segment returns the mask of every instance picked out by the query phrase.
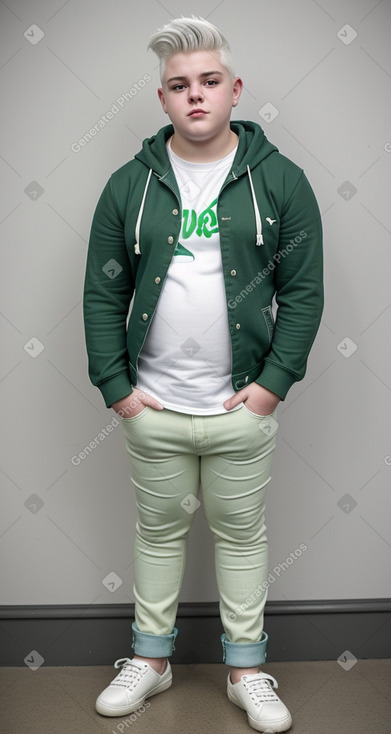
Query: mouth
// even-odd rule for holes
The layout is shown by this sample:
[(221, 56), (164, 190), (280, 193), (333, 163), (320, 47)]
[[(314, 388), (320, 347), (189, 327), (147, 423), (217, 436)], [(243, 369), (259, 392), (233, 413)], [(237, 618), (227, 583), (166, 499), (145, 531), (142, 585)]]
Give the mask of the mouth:
[(200, 117), (207, 114), (208, 113), (201, 109), (193, 109), (188, 115), (188, 116), (193, 117)]

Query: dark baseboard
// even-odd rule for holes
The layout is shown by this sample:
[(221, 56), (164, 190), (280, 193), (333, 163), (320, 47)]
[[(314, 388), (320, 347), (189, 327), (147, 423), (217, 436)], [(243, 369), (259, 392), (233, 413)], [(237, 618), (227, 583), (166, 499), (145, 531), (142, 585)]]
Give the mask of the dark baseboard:
[[(134, 618), (134, 605), (96, 605), (0, 606), (0, 665), (5, 666), (28, 665), (30, 660), (49, 666), (112, 665), (115, 659), (132, 655), (131, 640), (131, 623)], [(267, 656), (268, 662), (336, 659), (347, 651), (359, 659), (391, 658), (391, 599), (367, 600), (290, 601), (269, 602), (266, 606), (264, 627), (269, 636)], [(222, 663), (222, 649), (220, 639), (223, 630), (219, 614), (219, 604), (213, 603), (179, 603), (176, 625), (178, 630), (175, 650), (170, 660), (173, 664)]]

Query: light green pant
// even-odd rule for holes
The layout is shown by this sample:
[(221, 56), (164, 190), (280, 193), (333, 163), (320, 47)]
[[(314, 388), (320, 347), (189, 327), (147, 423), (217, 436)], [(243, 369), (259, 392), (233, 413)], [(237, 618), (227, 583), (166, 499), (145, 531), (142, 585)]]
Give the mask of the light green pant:
[(264, 514), (266, 486), (270, 479), (271, 465), (277, 430), (276, 411), (270, 416), (257, 416), (243, 406), (235, 411), (215, 416), (193, 416), (164, 409), (160, 411), (147, 407), (137, 416), (122, 420), (138, 507), (134, 553), (134, 576), (135, 618), (132, 643), (135, 653), (147, 657), (162, 657), (171, 655), (178, 630), (174, 627), (186, 561), (187, 539), (199, 503), (198, 496), (201, 483), (205, 514), (215, 542), (215, 568), (220, 601), (220, 614), (225, 633), (221, 637), (225, 664), (246, 667), (262, 664), (266, 656), (267, 634), (263, 631), (264, 613), (267, 593), (268, 553)]

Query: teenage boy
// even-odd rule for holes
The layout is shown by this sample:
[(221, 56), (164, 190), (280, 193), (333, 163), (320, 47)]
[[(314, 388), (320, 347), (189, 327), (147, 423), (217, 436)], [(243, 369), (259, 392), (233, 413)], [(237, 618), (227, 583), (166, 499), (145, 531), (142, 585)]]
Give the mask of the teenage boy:
[[(186, 547), (201, 482), (205, 514), (215, 540), (215, 565), (224, 633), (221, 637), (223, 660), (230, 668), (226, 689), (231, 702), (247, 711), (249, 724), (258, 731), (279, 732), (287, 730), (292, 722), (289, 711), (276, 694), (277, 680), (259, 668), (265, 662), (268, 637), (263, 627), (267, 588), (268, 564), (264, 506), (277, 430), (276, 408), (294, 382), (304, 377), (307, 359), (320, 322), (323, 305), (321, 223), (315, 196), (302, 170), (278, 152), (255, 122), (230, 121), (231, 109), (238, 104), (243, 84), (234, 74), (228, 42), (216, 28), (202, 19), (175, 19), (152, 37), (149, 45), (160, 58), (161, 85), (157, 96), (172, 123), (144, 142), (140, 153), (110, 177), (99, 201), (92, 225), (85, 284), (84, 309), (90, 379), (101, 391), (107, 407), (112, 407), (121, 417), (138, 508), (134, 554), (135, 621), (132, 625), (134, 655), (115, 662), (121, 672), (96, 700), (96, 711), (107, 716), (124, 716), (139, 708), (147, 698), (168, 688), (173, 680), (169, 661), (178, 631), (175, 622), (186, 557)], [(278, 306), (276, 319), (271, 306), (274, 295)], [(134, 298), (127, 325), (130, 301)]]

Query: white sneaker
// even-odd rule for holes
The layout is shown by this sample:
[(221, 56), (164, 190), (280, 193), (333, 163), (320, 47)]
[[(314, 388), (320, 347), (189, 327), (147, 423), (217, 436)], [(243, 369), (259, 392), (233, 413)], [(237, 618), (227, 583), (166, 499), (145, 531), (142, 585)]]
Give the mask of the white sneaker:
[(258, 731), (272, 734), (288, 730), (292, 724), (292, 718), (287, 708), (273, 690), (278, 688), (278, 682), (270, 675), (261, 672), (257, 674), (243, 675), (238, 683), (233, 684), (228, 674), (227, 691), (229, 700), (241, 708), (247, 711), (248, 721), (251, 727)]
[(170, 664), (168, 660), (166, 670), (160, 675), (147, 663), (139, 659), (122, 658), (113, 663), (115, 669), (121, 668), (120, 673), (100, 695), (96, 701), (95, 707), (97, 712), (103, 715), (112, 717), (130, 714), (142, 706), (146, 698), (165, 690), (172, 685), (172, 673)]

